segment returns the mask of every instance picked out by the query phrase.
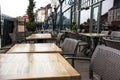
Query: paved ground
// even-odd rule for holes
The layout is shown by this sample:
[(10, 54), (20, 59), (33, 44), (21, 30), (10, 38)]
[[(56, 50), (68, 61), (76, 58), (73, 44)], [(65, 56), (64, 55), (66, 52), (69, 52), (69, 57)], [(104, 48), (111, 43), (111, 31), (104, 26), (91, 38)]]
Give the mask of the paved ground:
[[(89, 80), (89, 64), (90, 62), (89, 61), (79, 60), (75, 60), (75, 69), (80, 73), (82, 77), (81, 76), (82, 79), (80, 80)], [(85, 56), (81, 53), (78, 53), (77, 57), (78, 56)], [(71, 61), (68, 62), (71, 64)]]
[[(75, 60), (75, 69), (81, 74), (81, 78), (83, 78), (80, 80), (89, 80), (89, 65), (90, 61), (80, 60)], [(77, 51), (77, 56), (81, 56), (80, 57), (84, 56), (84, 57), (86, 56), (82, 53), (78, 51), (80, 50)], [(71, 61), (69, 60), (68, 61), (71, 65)], [(61, 44), (60, 43), (60, 45), (61, 45)], [(82, 47), (81, 48), (82, 50)]]

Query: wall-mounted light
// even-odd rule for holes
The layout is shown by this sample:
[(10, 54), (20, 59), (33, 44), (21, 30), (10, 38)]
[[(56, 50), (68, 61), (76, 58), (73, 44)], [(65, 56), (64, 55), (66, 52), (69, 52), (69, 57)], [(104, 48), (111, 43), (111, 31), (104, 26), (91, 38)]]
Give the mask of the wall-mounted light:
[(74, 3), (74, 1), (73, 0), (69, 0), (68, 3), (69, 5), (73, 5)]

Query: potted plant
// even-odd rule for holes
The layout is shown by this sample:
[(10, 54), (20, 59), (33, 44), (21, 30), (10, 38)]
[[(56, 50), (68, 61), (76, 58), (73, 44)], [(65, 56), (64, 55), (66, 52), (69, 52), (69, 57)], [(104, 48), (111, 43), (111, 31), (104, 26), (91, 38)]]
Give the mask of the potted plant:
[(74, 20), (72, 23), (72, 31), (75, 32), (76, 32), (76, 28), (77, 30), (76, 26), (76, 22)]

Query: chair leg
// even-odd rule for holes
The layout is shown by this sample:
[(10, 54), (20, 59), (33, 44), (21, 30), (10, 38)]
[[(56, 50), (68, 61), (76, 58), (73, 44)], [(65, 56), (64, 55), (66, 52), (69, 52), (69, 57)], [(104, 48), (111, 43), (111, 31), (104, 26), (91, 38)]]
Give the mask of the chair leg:
[(93, 80), (93, 74), (92, 65), (89, 65), (89, 78)]
[(85, 54), (87, 57), (89, 53), (89, 49), (86, 45), (82, 50), (81, 52)]
[(81, 51), (81, 46), (78, 46), (79, 50), (80, 53)]

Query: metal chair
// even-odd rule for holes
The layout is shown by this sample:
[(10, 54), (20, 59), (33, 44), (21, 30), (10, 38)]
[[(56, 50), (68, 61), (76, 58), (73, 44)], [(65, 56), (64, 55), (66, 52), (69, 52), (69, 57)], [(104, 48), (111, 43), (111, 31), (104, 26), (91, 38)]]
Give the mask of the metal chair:
[(94, 52), (91, 59), (90, 58), (78, 57), (66, 57), (66, 59), (82, 60), (90, 60), (89, 73), (89, 78), (93, 80), (119, 80), (120, 78), (120, 61), (119, 63), (120, 59), (120, 50), (119, 50), (112, 48), (104, 46), (97, 46), (97, 47)]

